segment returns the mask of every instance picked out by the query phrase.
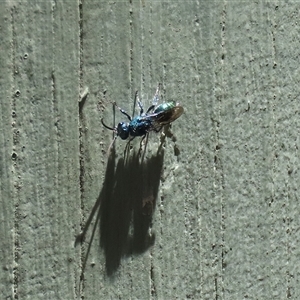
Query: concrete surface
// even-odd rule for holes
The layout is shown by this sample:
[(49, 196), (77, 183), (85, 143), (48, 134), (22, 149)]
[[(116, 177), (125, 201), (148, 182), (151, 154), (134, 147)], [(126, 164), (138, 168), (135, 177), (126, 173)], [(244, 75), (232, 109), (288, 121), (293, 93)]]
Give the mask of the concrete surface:
[[(299, 269), (299, 243), (300, 230), (298, 194), (299, 180), (299, 20), (300, 6), (298, 2), (280, 1), (99, 1), (85, 0), (79, 3), (75, 1), (3, 1), (0, 6), (0, 64), (1, 158), (0, 217), (1, 246), (0, 299), (300, 299)], [(133, 140), (131, 153), (123, 159), (126, 142), (118, 139), (109, 160), (107, 150), (112, 140), (112, 133), (101, 125), (101, 117), (110, 125), (125, 119), (119, 111), (113, 111), (112, 101), (131, 113), (134, 108), (134, 94), (137, 89), (145, 107), (149, 106), (158, 82), (162, 84), (161, 101), (177, 100), (186, 112), (165, 131), (165, 136), (151, 133), (142, 159), (137, 154), (140, 139)]]

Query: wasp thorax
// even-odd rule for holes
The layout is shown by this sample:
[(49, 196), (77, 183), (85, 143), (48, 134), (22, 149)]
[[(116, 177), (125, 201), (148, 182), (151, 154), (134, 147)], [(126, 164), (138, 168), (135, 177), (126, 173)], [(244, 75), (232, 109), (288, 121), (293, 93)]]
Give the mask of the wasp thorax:
[(121, 139), (126, 140), (128, 138), (129, 134), (129, 129), (128, 125), (124, 122), (120, 122), (117, 127), (117, 135), (120, 136)]

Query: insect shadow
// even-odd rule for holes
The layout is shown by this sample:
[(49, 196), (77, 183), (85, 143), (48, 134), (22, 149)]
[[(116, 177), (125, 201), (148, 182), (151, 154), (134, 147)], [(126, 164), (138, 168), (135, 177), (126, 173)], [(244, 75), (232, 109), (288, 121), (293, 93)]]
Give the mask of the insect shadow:
[(77, 237), (76, 243), (83, 239), (94, 216), (96, 215), (96, 220), (85, 256), (82, 274), (83, 275), (90, 248), (98, 225), (99, 226), (100, 238), (100, 247), (104, 250), (106, 265), (106, 272), (108, 276), (113, 275), (117, 270), (121, 262), (122, 257), (139, 254), (144, 252), (155, 243), (155, 234), (149, 234), (149, 230), (152, 226), (152, 218), (155, 209), (163, 163), (164, 154), (162, 150), (157, 152), (157, 154), (144, 161), (140, 159), (140, 155), (137, 151), (125, 157), (120, 158), (116, 165), (116, 159), (114, 147), (109, 156), (103, 185), (93, 209), (88, 219), (81, 235)]

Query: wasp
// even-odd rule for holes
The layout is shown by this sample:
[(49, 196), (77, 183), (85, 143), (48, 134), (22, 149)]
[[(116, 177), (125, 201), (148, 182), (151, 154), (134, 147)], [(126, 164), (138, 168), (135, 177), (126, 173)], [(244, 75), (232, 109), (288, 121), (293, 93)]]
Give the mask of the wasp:
[(137, 99), (137, 102), (140, 109), (140, 113), (138, 116), (132, 117), (124, 110), (121, 108), (114, 102), (114, 105), (118, 108), (120, 112), (128, 118), (129, 122), (119, 122), (116, 127), (107, 126), (104, 122), (102, 117), (101, 121), (102, 125), (106, 128), (115, 132), (116, 135), (113, 140), (109, 148), (110, 148), (118, 136), (119, 137), (124, 140), (130, 137), (130, 141), (139, 136), (143, 137), (142, 140), (145, 138), (148, 133), (152, 131), (157, 132), (161, 130), (163, 126), (171, 123), (181, 116), (184, 111), (183, 107), (174, 101), (164, 103), (157, 105), (159, 98), (159, 84), (153, 99), (152, 104), (144, 114), (143, 106), (138, 97), (138, 92), (136, 92), (135, 99)]

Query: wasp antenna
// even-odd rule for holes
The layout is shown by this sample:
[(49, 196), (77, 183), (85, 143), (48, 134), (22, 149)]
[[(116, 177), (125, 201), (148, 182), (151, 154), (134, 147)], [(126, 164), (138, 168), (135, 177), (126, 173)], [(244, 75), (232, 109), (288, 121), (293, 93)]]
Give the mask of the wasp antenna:
[(116, 106), (120, 111), (121, 109), (114, 100), (113, 105)]
[(113, 105), (116, 107), (123, 113), (125, 111), (120, 107), (118, 106), (116, 102), (113, 102)]
[(106, 128), (110, 130), (115, 131), (115, 128), (110, 127), (106, 125), (103, 121), (103, 117), (101, 120), (102, 125)]

